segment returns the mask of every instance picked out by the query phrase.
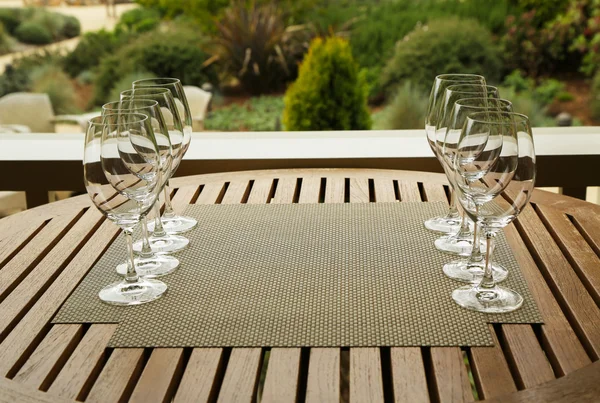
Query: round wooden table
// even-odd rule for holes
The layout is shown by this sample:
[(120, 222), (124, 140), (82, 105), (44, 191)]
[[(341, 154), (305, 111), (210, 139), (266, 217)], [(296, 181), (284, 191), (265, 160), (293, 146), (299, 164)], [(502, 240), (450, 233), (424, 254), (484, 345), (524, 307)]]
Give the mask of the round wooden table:
[[(544, 325), (505, 324), (489, 326), (496, 341), (495, 347), (458, 348), (227, 348), (111, 349), (104, 347), (117, 326), (113, 324), (49, 324), (54, 314), (119, 232), (117, 227), (103, 218), (85, 195), (35, 208), (0, 220), (0, 402), (58, 402), (78, 400), (88, 402), (153, 401), (200, 402), (250, 402), (260, 399), (264, 402), (395, 401), (399, 402), (488, 400), (501, 402), (534, 401), (600, 401), (600, 206), (536, 190), (531, 204), (505, 232), (545, 321)], [(445, 176), (429, 173), (377, 170), (333, 170), (275, 170), (191, 176), (173, 180), (175, 208), (180, 210), (189, 203), (351, 203), (448, 200)]]

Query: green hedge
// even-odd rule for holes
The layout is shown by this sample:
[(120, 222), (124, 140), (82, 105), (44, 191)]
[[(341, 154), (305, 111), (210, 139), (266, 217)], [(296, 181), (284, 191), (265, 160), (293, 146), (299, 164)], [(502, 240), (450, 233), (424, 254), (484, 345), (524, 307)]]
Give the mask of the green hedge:
[(353, 58), (348, 42), (338, 37), (331, 37), (324, 40), (320, 38), (314, 39), (300, 68), (298, 79), (288, 89), (284, 98), (285, 106), (283, 120), (286, 130), (361, 130), (370, 129), (371, 121), (367, 104), (367, 89), (363, 79), (358, 72), (358, 67)]
[(17, 39), (23, 43), (39, 45), (43, 45), (51, 43), (53, 40), (53, 36), (45, 27), (34, 22), (24, 22), (19, 25), (14, 34)]

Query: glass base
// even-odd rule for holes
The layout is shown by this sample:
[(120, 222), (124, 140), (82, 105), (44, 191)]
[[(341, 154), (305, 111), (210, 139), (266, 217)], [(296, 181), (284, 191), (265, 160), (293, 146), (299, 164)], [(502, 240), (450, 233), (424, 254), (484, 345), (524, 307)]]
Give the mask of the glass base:
[[(134, 258), (135, 268), (138, 275), (144, 277), (149, 278), (160, 277), (172, 273), (175, 269), (179, 267), (180, 261), (176, 258), (171, 256), (156, 254), (149, 257), (138, 257)], [(127, 269), (127, 263), (122, 263), (117, 266), (116, 270), (118, 274), (125, 276)]]
[[(197, 220), (191, 217), (185, 216), (176, 215), (172, 217), (161, 217), (162, 224), (165, 231), (170, 234), (177, 234), (186, 232), (194, 228), (198, 224)], [(151, 232), (154, 230), (154, 220), (153, 222), (148, 223), (148, 227)]]
[(453, 291), (452, 297), (457, 304), (464, 308), (485, 313), (504, 313), (511, 312), (521, 307), (523, 302), (522, 296), (515, 291), (507, 288), (496, 286), (492, 288), (483, 288), (471, 286), (463, 286)]
[(166, 284), (158, 280), (139, 278), (139, 282), (129, 283), (125, 281), (116, 282), (102, 289), (99, 293), (99, 297), (103, 302), (114, 305), (126, 306), (143, 304), (157, 299), (163, 295), (167, 288)]
[[(441, 251), (447, 253), (467, 257), (471, 255), (473, 247), (473, 233), (465, 235), (446, 235), (436, 239), (434, 243), (436, 248)], [(485, 242), (481, 242), (481, 246), (485, 251)]]
[[(189, 244), (189, 239), (185, 237), (171, 234), (167, 234), (166, 236), (159, 237), (151, 236), (148, 238), (149, 242), (151, 248), (154, 253), (174, 253), (182, 250), (186, 248)], [(133, 248), (136, 253), (140, 253), (143, 245), (142, 240), (138, 240), (133, 244)]]
[[(483, 275), (485, 260), (478, 262), (471, 262), (467, 259), (460, 259), (448, 263), (443, 266), (443, 271), (446, 276), (455, 280), (466, 283), (475, 283), (480, 281)], [(502, 266), (493, 262), (492, 263), (492, 270), (494, 281), (498, 283), (506, 279), (508, 275), (508, 270)]]
[(459, 217), (438, 216), (425, 221), (424, 224), (427, 229), (431, 231), (440, 233), (449, 234), (453, 234), (457, 233), (460, 228), (461, 224), (461, 218)]

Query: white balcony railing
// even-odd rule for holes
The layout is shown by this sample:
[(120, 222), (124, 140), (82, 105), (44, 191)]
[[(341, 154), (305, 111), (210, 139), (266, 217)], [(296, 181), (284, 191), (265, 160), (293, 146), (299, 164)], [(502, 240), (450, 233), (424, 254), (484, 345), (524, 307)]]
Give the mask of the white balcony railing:
[[(403, 130), (398, 131), (248, 132), (202, 132), (193, 134), (191, 145), (177, 174), (179, 176), (195, 174), (244, 170), (290, 168), (373, 168), (441, 172), (441, 167), (433, 156), (422, 130)], [(83, 148), (83, 134), (39, 133), (35, 134), (0, 134), (0, 191), (26, 191), (28, 207), (47, 202), (47, 192), (53, 190), (83, 190), (81, 167)], [(534, 128), (534, 137), (538, 159), (538, 186), (543, 187), (562, 187), (564, 193), (584, 199), (586, 186), (600, 186), (600, 127)]]

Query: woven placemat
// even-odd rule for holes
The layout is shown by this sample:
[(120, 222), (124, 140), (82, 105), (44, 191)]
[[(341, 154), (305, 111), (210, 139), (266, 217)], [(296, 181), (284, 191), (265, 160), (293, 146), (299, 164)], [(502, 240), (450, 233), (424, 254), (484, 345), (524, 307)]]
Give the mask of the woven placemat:
[(191, 240), (189, 248), (176, 255), (182, 264), (174, 274), (161, 278), (170, 286), (164, 297), (151, 303), (135, 307), (114, 307), (101, 302), (96, 295), (103, 286), (118, 279), (113, 267), (124, 260), (125, 245), (122, 236), (117, 239), (64, 304), (54, 319), (53, 323), (121, 323), (108, 345), (114, 347), (167, 347), (358, 346), (480, 346), (493, 344), (487, 323), (541, 323), (542, 319), (503, 234), (498, 236), (495, 260), (509, 268), (510, 274), (503, 284), (520, 292), (525, 300), (522, 308), (512, 313), (499, 315), (485, 315), (460, 308), (451, 299), (451, 291), (461, 284), (445, 277), (440, 268), (453, 257), (438, 251), (432, 245), (437, 236), (424, 228), (423, 221), (446, 211), (443, 203), (402, 202), (398, 203), (337, 204), (209, 205), (189, 205), (184, 213), (200, 220), (197, 228), (185, 234)]

